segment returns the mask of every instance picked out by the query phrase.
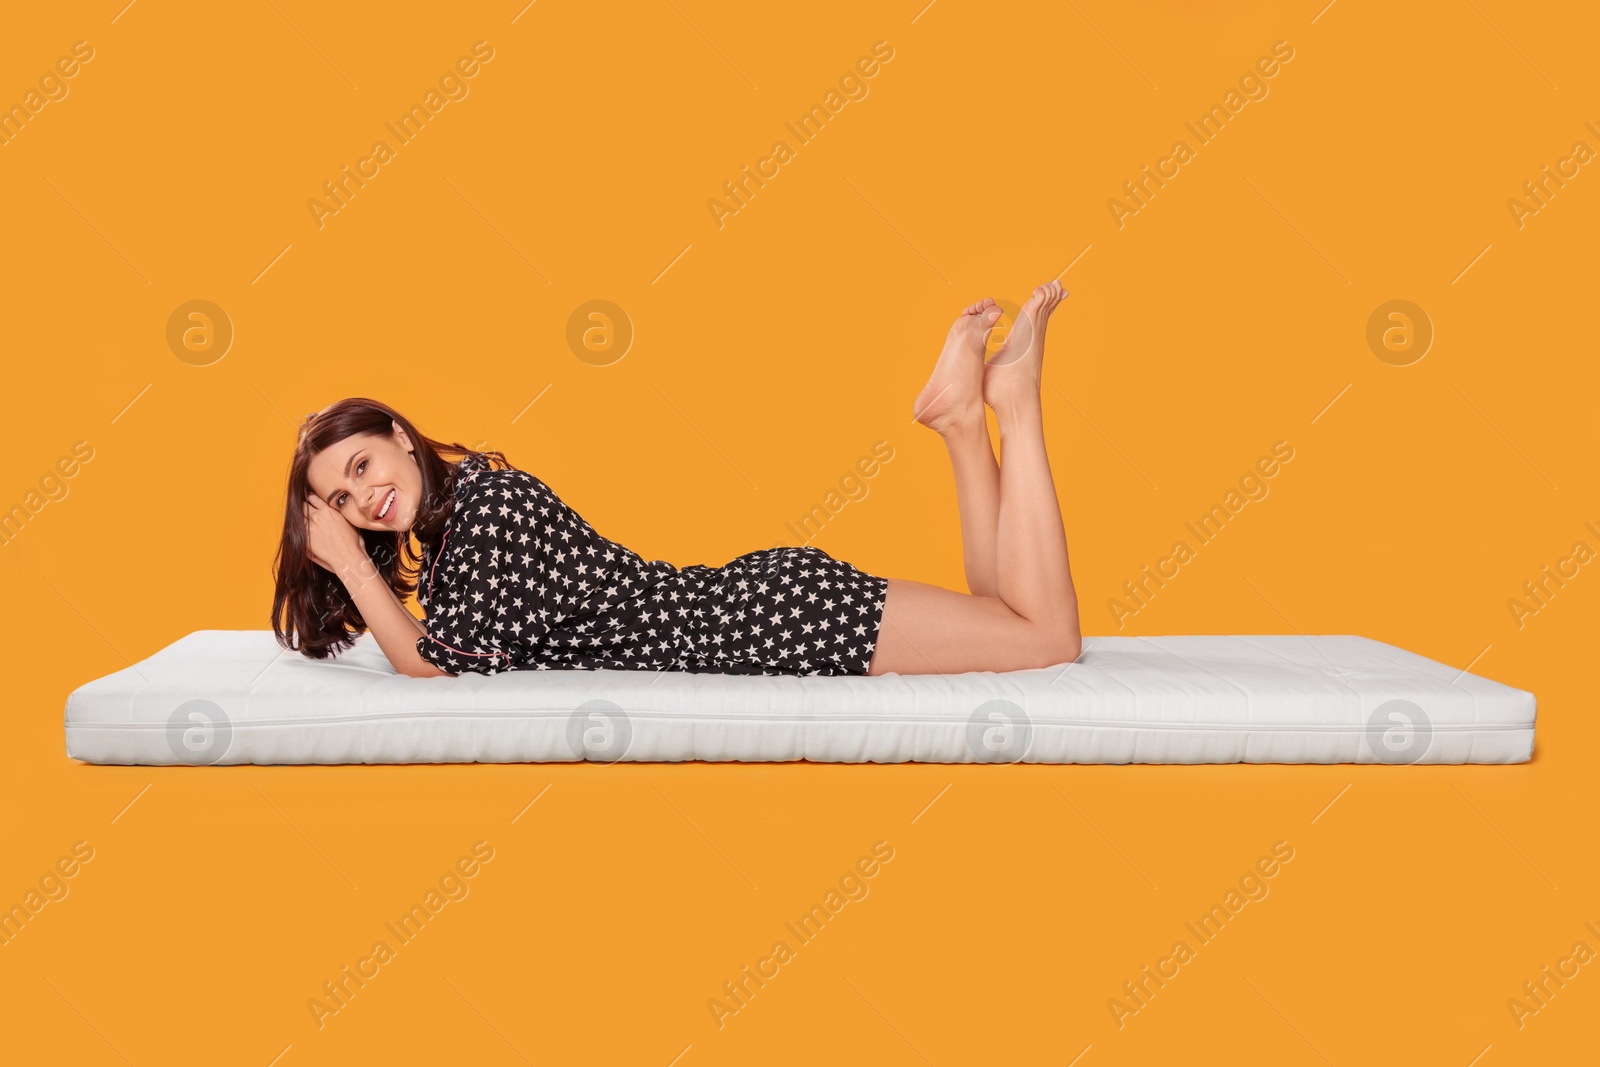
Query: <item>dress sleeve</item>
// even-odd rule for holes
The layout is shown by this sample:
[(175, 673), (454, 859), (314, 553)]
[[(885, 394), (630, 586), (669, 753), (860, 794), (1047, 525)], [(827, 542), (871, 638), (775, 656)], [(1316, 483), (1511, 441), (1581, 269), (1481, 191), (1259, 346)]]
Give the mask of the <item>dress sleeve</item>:
[(538, 643), (557, 620), (547, 538), (538, 482), (525, 472), (509, 469), (481, 474), (459, 490), (455, 513), (441, 545), (425, 629), (416, 646), (422, 658), (452, 675), (464, 671), (493, 674), (532, 662)]

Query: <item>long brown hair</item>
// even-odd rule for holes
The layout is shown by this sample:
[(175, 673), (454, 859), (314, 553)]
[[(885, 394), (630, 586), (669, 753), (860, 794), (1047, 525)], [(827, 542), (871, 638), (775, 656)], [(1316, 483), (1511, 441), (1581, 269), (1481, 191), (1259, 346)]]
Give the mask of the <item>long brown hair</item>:
[[(426, 547), (436, 543), (452, 510), (459, 461), (470, 456), (482, 457), (493, 469), (511, 466), (499, 450), (478, 452), (454, 442), (447, 444), (422, 435), (406, 417), (379, 401), (359, 397), (343, 399), (304, 419), (290, 465), (283, 529), (275, 560), (276, 585), (271, 625), (281, 647), (296, 650), (313, 659), (324, 659), (347, 650), (368, 627), (338, 576), (310, 561), (304, 504), (311, 492), (308, 473), (314, 455), (354, 434), (390, 437), (397, 422), (411, 441), (422, 478), (422, 500), (411, 531), (386, 532), (357, 528), (374, 567), (402, 601), (413, 595)], [(420, 553), (411, 547), (412, 534), (425, 549)], [(441, 452), (456, 457), (448, 463)]]

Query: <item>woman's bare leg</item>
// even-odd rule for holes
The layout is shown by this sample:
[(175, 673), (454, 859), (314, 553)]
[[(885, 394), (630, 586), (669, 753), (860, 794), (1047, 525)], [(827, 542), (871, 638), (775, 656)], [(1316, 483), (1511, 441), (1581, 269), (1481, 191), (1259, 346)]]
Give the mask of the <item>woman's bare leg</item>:
[(976, 423), (941, 435), (949, 453), (955, 482), (961, 523), (965, 577), (970, 593), (979, 596), (997, 597), (999, 591), (997, 570), (998, 530), (1001, 501), (1001, 472), (992, 446), (986, 421), (980, 417)]
[(1075, 641), (1080, 639), (1077, 597), (1071, 576), (1064, 526), (1043, 435), (1041, 387), (1044, 344), (1049, 316), (1066, 294), (1057, 280), (1038, 286), (1025, 304), (1004, 346), (984, 368), (984, 401), (995, 410), (1001, 437), (1001, 502), (996, 565), (999, 595), (1014, 611), (1033, 622), (1061, 629)]
[(1001, 484), (1000, 471), (989, 436), (982, 398), (982, 374), (988, 333), (997, 324), (1003, 310), (988, 298), (970, 305), (953, 324), (931, 378), (914, 403), (915, 419), (939, 433), (947, 448), (955, 481), (962, 536), (964, 569), (969, 590), (974, 596), (998, 596), (996, 561)]
[(941, 433), (950, 448), (968, 553), (968, 586), (985, 581), (985, 561), (972, 558), (973, 543), (984, 543), (985, 506), (995, 505), (994, 593), (967, 595), (919, 582), (891, 578), (877, 647), (868, 674), (911, 674), (1024, 669), (1075, 660), (1081, 649), (1077, 602), (1067, 557), (1064, 529), (1044, 444), (1039, 385), (1047, 318), (1064, 295), (1057, 282), (1037, 287), (994, 361), (981, 366), (982, 400), (995, 409), (1001, 432), (1004, 463), (999, 467), (997, 483), (987, 481), (982, 458), (993, 459), (980, 406), (974, 418), (970, 401), (972, 360), (982, 361), (981, 339), (999, 316), (989, 300), (973, 305), (956, 324), (933, 376), (918, 400), (918, 420)]
[(879, 675), (892, 672), (900, 675), (951, 674), (978, 671), (1008, 671), (1046, 667), (1076, 660), (1079, 647), (1065, 643), (1059, 631), (1023, 619), (998, 597), (974, 596), (919, 581), (890, 578), (876, 646), (866, 674)]

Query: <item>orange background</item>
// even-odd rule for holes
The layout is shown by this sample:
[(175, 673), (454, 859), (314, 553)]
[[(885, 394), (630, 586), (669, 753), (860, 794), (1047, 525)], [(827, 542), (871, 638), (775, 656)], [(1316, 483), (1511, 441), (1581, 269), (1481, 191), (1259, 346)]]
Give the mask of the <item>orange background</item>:
[[(0, 152), (7, 430), (0, 503), (20, 504), (78, 440), (94, 454), (1, 552), (13, 730), (0, 758), (0, 902), (19, 900), (80, 840), (94, 855), (0, 955), (7, 1050), (76, 1063), (621, 1062), (689, 1066), (766, 1062), (1126, 1064), (1194, 1059), (1213, 1046), (1282, 1063), (1558, 1063), (1593, 1053), (1600, 985), (1592, 963), (1519, 1029), (1506, 1002), (1581, 941), (1600, 951), (1592, 683), (1597, 593), (1592, 563), (1519, 628), (1506, 603), (1596, 525), (1594, 254), (1600, 183), (1591, 163), (1519, 228), (1506, 203), (1600, 124), (1592, 11), (1506, 4), (1017, 5), (830, 3), (776, 11), (744, 3), (326, 5), (283, 0), (233, 7), (112, 2), (11, 12), (0, 40), (0, 102), (19, 101), (79, 39), (95, 54)], [(956, 502), (942, 443), (909, 417), (951, 318), (979, 296), (1019, 301), (1058, 272), (1071, 294), (1050, 333), (1044, 410), (1087, 634), (1361, 633), (1538, 694), (1534, 761), (1510, 767), (622, 765), (114, 768), (66, 760), (61, 715), (67, 693), (201, 628), (266, 629), (287, 462), (299, 417), (347, 394), (385, 399), (437, 438), (495, 445), (547, 481), (602, 532), (652, 558), (711, 564), (775, 543), (884, 439), (895, 453), (814, 542), (870, 572), (963, 587)], [(1122, 630), (1105, 606), (1281, 438), (1295, 459)], [(306, 1005), (479, 840), (495, 850), (457, 900), (320, 1029)], [(1296, 850), (1255, 901), (1120, 1030), (1106, 1006), (1280, 840)], [(895, 849), (868, 887), (720, 1029), (707, 1006), (879, 840)], [(481, 39), (495, 57), (320, 230), (306, 205)], [(894, 58), (720, 230), (706, 205), (882, 39)], [(567, 348), (568, 316), (592, 298), (619, 304), (637, 332), (624, 359), (596, 367)], [(1394, 367), (1366, 345), (1368, 317), (1393, 298), (1420, 305), (1437, 333), (1424, 359)], [(220, 305), (236, 333), (225, 357), (196, 367), (167, 346), (168, 317), (194, 298)], [(1280, 40), (1295, 52), (1210, 145), (1186, 131)], [(1120, 229), (1106, 203), (1182, 137), (1197, 155)]]

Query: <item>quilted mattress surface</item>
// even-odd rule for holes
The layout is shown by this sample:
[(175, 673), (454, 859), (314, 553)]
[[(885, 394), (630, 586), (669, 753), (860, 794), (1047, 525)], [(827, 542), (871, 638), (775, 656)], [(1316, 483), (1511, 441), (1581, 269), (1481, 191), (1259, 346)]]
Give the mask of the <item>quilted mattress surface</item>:
[(314, 661), (280, 648), (269, 630), (208, 630), (193, 632), (128, 668), (88, 682), (70, 693), (64, 710), (67, 756), (95, 764), (170, 765), (625, 761), (761, 761), (995, 763), (1517, 763), (1532, 757), (1535, 695), (1363, 636), (1221, 635), (1087, 637), (1079, 661), (1045, 669), (948, 675), (764, 676), (609, 670), (555, 670), (415, 679), (397, 674), (369, 633), (337, 659)]

